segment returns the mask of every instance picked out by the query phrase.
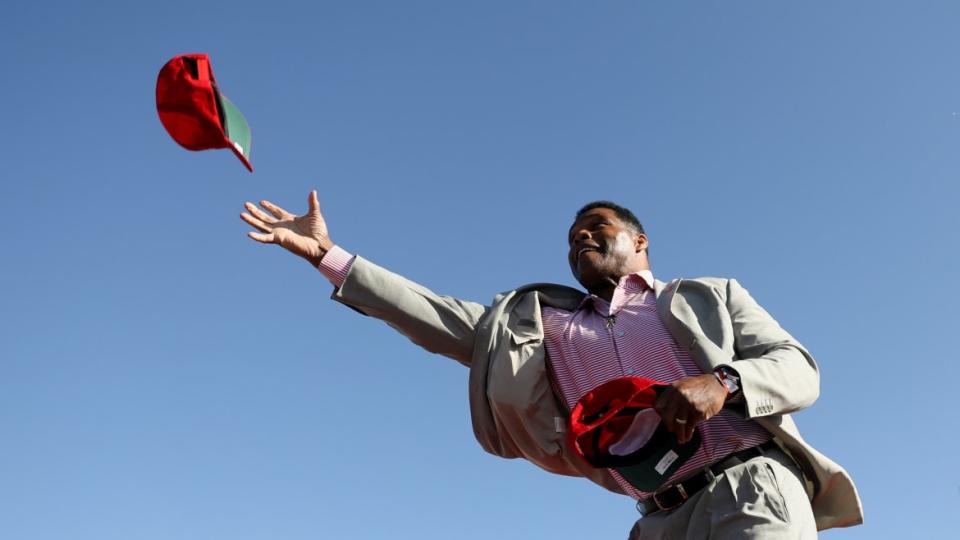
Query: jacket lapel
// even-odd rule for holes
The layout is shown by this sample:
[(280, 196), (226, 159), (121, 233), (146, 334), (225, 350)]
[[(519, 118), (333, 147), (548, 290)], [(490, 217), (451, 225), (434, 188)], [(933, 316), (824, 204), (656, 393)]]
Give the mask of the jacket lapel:
[(518, 290), (512, 299), (514, 303), (508, 311), (506, 325), (515, 343), (521, 344), (534, 339), (542, 339), (544, 334), (542, 325), (541, 306), (551, 307), (573, 312), (579, 305), (585, 294), (573, 288), (558, 285), (540, 284), (535, 284)]
[(727, 361), (720, 346), (714, 343), (701, 332), (697, 316), (684, 297), (682, 289), (683, 279), (677, 279), (665, 284), (659, 281), (655, 281), (654, 288), (657, 300), (657, 311), (664, 324), (677, 343), (689, 353), (691, 357), (704, 372), (710, 372), (717, 366)]

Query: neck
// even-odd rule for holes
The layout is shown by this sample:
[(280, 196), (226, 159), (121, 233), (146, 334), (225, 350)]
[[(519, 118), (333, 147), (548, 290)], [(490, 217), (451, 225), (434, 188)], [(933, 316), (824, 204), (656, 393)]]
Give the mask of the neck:
[(609, 302), (611, 301), (615, 290), (619, 283), (619, 279), (615, 279), (611, 277), (607, 277), (602, 285), (591, 290), (589, 292)]
[(588, 289), (589, 293), (597, 296), (609, 302), (612, 300), (613, 295), (623, 276), (650, 269), (649, 264), (641, 264), (635, 268), (618, 277), (610, 276), (606, 276), (603, 280), (603, 282), (598, 284), (594, 288)]

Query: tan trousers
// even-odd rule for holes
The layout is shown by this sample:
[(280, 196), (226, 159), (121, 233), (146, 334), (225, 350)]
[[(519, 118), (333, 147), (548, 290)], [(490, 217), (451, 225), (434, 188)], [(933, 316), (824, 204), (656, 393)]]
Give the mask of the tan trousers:
[(804, 489), (801, 474), (795, 464), (778, 449), (740, 465), (730, 468), (677, 509), (650, 514), (637, 521), (630, 534), (629, 540), (716, 540), (751, 539), (804, 540), (817, 538), (815, 522), (807, 495)]

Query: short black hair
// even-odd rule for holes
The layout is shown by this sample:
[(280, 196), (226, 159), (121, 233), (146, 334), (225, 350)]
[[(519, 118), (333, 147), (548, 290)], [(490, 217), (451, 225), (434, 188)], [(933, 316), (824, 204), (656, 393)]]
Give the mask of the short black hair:
[(610, 201), (604, 200), (600, 200), (588, 203), (584, 206), (576, 213), (575, 220), (580, 218), (584, 214), (589, 211), (598, 208), (604, 208), (612, 210), (623, 223), (632, 228), (639, 234), (645, 234), (643, 226), (633, 212), (628, 209)]

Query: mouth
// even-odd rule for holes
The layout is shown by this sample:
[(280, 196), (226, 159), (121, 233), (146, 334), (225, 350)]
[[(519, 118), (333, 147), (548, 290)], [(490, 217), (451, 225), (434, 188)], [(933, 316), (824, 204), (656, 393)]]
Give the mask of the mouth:
[(594, 251), (592, 252), (597, 252), (598, 250), (599, 249), (588, 247), (587, 248), (583, 248), (577, 252), (577, 259), (579, 259), (584, 253)]
[(585, 247), (577, 251), (575, 260), (577, 269), (579, 269), (581, 263), (581, 259), (584, 254), (590, 252), (595, 252), (600, 253), (600, 249), (596, 247)]

